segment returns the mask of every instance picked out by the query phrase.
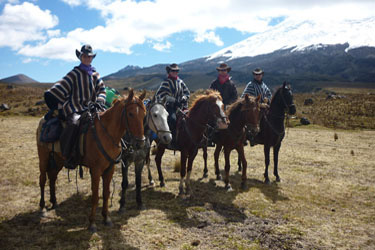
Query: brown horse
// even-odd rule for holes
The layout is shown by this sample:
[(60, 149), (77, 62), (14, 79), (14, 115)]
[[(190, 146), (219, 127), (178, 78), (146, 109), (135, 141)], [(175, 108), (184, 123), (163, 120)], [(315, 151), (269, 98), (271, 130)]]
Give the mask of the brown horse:
[[(224, 106), (219, 92), (210, 90), (204, 95), (199, 96), (192, 105), (188, 112), (178, 124), (177, 129), (176, 137), (177, 146), (181, 152), (181, 162), (180, 177), (179, 194), (183, 194), (184, 189), (183, 185), (186, 173), (186, 161), (187, 163), (187, 174), (185, 183), (186, 187), (186, 193), (190, 193), (190, 178), (193, 162), (197, 154), (198, 149), (200, 146), (203, 136), (208, 124), (215, 124), (218, 129), (224, 129), (228, 127), (228, 122), (224, 112)], [(159, 175), (159, 180), (164, 184), (164, 180), (161, 169), (161, 160), (166, 148), (166, 145), (159, 144), (155, 159)]]
[[(112, 225), (111, 219), (108, 215), (108, 200), (110, 193), (110, 184), (114, 171), (115, 159), (121, 158), (121, 150), (120, 141), (126, 132), (130, 134), (136, 141), (144, 142), (144, 135), (143, 120), (145, 116), (145, 108), (142, 101), (146, 95), (144, 91), (138, 98), (131, 89), (127, 98), (123, 97), (114, 101), (113, 106), (104, 112), (98, 113), (91, 120), (88, 131), (80, 140), (80, 145), (84, 145), (81, 151), (82, 156), (79, 164), (86, 166), (90, 169), (91, 178), (92, 200), (92, 206), (89, 218), (89, 230), (93, 232), (97, 230), (95, 222), (95, 216), (99, 198), (99, 189), (100, 177), (102, 177), (103, 183), (103, 205), (102, 214), (104, 218), (104, 224), (108, 226)], [(40, 141), (41, 126), (45, 122), (42, 117), (37, 130), (37, 146), (39, 158), (39, 163), (40, 175), (39, 179), (41, 192), (40, 207), (41, 211), (45, 209), (44, 191), (47, 174), (50, 181), (50, 200), (53, 209), (57, 204), (55, 193), (55, 185), (58, 174), (62, 168), (64, 163), (63, 157), (60, 151), (59, 141), (52, 143), (44, 143)], [(55, 167), (49, 166), (49, 159), (51, 151), (56, 163)]]
[(246, 130), (253, 130), (256, 134), (259, 130), (260, 94), (257, 98), (249, 97), (246, 93), (245, 97), (238, 100), (230, 106), (227, 112), (228, 114), (230, 123), (227, 129), (223, 130), (218, 130), (213, 137), (213, 141), (216, 145), (214, 154), (215, 166), (215, 171), (218, 181), (221, 177), (219, 167), (219, 154), (224, 146), (225, 166), (225, 187), (228, 191), (232, 190), (231, 186), (229, 183), (230, 159), (230, 153), (234, 148), (238, 152), (239, 158), (243, 164), (241, 188), (245, 189), (247, 176), (246, 172), (247, 168), (247, 162), (244, 153), (244, 142), (246, 138)]

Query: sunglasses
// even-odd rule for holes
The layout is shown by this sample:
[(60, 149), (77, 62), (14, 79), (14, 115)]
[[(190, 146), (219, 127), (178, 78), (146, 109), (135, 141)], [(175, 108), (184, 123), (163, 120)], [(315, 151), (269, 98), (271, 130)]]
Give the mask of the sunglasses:
[(217, 71), (221, 72), (228, 71), (225, 69), (220, 69)]
[(259, 76), (263, 74), (261, 74), (254, 74), (252, 75)]
[(172, 72), (179, 72), (179, 70), (169, 70)]

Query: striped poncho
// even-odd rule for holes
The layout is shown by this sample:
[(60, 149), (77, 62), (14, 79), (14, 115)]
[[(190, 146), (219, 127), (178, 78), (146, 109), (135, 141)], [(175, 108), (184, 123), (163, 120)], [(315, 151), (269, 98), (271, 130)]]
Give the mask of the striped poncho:
[(259, 95), (261, 95), (261, 102), (264, 102), (264, 98), (268, 98), (268, 102), (270, 102), (272, 97), (272, 94), (270, 90), (263, 81), (260, 83), (254, 80), (252, 81), (250, 81), (246, 86), (241, 96), (242, 99), (246, 93), (252, 96), (256, 97)]
[(87, 107), (89, 102), (99, 102), (104, 105), (106, 97), (106, 94), (104, 82), (95, 74), (90, 75), (78, 67), (76, 67), (59, 81), (54, 84), (47, 92), (53, 95), (59, 102), (62, 106), (63, 113), (65, 117), (69, 116), (70, 114), (84, 111)]
[[(174, 80), (170, 78), (166, 78), (161, 84), (155, 95), (158, 100), (159, 100), (166, 96), (170, 96), (175, 98), (177, 102), (180, 102), (183, 96), (186, 96), (187, 100), (190, 98), (190, 92), (185, 83), (179, 77), (175, 80)], [(183, 108), (187, 108), (187, 103), (188, 102), (186, 102)]]

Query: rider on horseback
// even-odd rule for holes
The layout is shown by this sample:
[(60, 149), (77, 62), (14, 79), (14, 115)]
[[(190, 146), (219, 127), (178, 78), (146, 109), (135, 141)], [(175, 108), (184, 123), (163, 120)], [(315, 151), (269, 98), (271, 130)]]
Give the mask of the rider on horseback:
[[(261, 103), (265, 103), (269, 105), (272, 98), (272, 94), (270, 90), (267, 85), (266, 85), (262, 79), (264, 74), (264, 71), (260, 68), (255, 68), (257, 69), (253, 70), (253, 75), (254, 79), (247, 84), (241, 96), (241, 98), (245, 96), (245, 94), (249, 94), (251, 96), (258, 97), (256, 96), (261, 95), (261, 99), (260, 101)], [(247, 134), (247, 138), (250, 142), (250, 145), (253, 146), (255, 145), (254, 139), (254, 135), (250, 133)]]
[(169, 114), (168, 120), (168, 124), (170, 129), (172, 133), (172, 141), (170, 145), (171, 149), (176, 149), (176, 131), (177, 115), (176, 117), (177, 108), (184, 110), (188, 109), (188, 101), (190, 97), (190, 92), (183, 80), (178, 77), (179, 69), (177, 64), (173, 63), (166, 67), (167, 76), (162, 82), (160, 86), (155, 95), (155, 97), (159, 100), (166, 98), (166, 108)]
[(66, 121), (66, 126), (60, 137), (61, 149), (63, 155), (66, 159), (64, 165), (68, 168), (76, 168), (76, 145), (78, 141), (78, 130), (80, 114), (87, 110), (89, 102), (95, 102), (104, 107), (106, 96), (105, 86), (99, 74), (91, 64), (96, 55), (93, 51), (91, 45), (83, 45), (80, 51), (76, 50), (76, 55), (81, 62), (79, 66), (74, 67), (69, 73), (44, 93), (44, 97), (47, 105), (51, 110), (59, 110), (59, 113), (62, 119)]

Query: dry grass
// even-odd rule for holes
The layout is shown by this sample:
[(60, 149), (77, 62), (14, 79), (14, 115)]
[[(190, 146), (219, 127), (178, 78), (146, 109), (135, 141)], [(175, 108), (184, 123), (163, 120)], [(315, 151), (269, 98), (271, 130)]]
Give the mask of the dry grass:
[[(281, 183), (263, 184), (263, 155), (261, 146), (245, 148), (249, 164), (247, 190), (240, 191), (240, 175), (236, 170), (236, 154), (232, 158), (231, 182), (235, 191), (227, 193), (222, 182), (215, 180), (213, 165), (213, 149), (209, 147), (209, 178), (201, 180), (203, 169), (201, 151), (195, 162), (192, 176), (193, 196), (185, 199), (178, 197), (179, 174), (174, 172), (174, 160), (180, 156), (169, 150), (163, 161), (163, 169), (167, 187), (148, 187), (146, 173), (143, 178), (144, 187), (142, 192), (146, 210), (140, 211), (136, 210), (133, 166), (130, 170), (131, 189), (128, 193), (127, 212), (121, 216), (117, 214), (121, 179), (121, 172), (118, 166), (115, 175), (115, 192), (110, 213), (115, 225), (109, 229), (100, 223), (101, 217), (99, 209), (97, 215), (99, 233), (90, 234), (87, 230), (91, 194), (89, 173), (85, 171), (84, 179), (75, 184), (75, 172), (71, 172), (72, 182), (68, 182), (66, 169), (60, 173), (57, 188), (58, 209), (47, 212), (47, 216), (41, 218), (38, 209), (40, 194), (38, 183), (38, 161), (35, 142), (35, 132), (39, 118), (15, 116), (0, 118), (0, 197), (0, 245), (2, 249), (298, 249), (375, 249), (375, 176), (373, 154), (375, 131), (335, 131), (312, 126), (289, 129), (281, 149), (280, 168)], [(157, 171), (152, 160), (152, 171), (157, 184)], [(49, 198), (48, 186), (45, 199)], [(336, 132), (337, 140), (333, 139)]]

